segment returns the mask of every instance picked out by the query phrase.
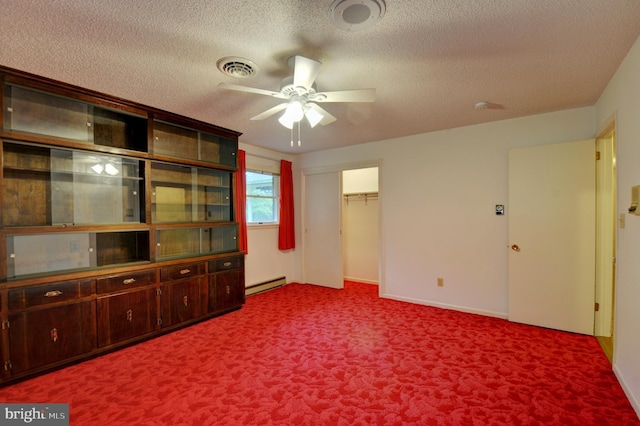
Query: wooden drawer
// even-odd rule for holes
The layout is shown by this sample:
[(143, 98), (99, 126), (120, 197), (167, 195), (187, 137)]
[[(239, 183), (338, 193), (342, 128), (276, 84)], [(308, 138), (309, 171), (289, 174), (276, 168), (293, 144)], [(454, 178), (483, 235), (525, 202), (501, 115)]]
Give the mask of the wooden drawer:
[(127, 273), (103, 277), (97, 279), (97, 293), (105, 293), (115, 291), (119, 291), (143, 286), (155, 283), (156, 281), (156, 270), (145, 270), (143, 271), (134, 271)]
[(91, 280), (84, 280), (82, 281), (74, 281), (55, 283), (39, 286), (27, 287), (10, 290), (8, 300), (9, 310), (14, 311), (31, 307), (62, 302), (92, 295), (92, 289)]
[(191, 263), (189, 264), (184, 264), (167, 267), (161, 269), (161, 280), (162, 282), (181, 279), (188, 278), (196, 276), (203, 275), (205, 270), (205, 263)]
[(243, 266), (244, 260), (244, 256), (234, 256), (225, 258), (217, 259), (209, 261), (209, 273), (241, 268)]

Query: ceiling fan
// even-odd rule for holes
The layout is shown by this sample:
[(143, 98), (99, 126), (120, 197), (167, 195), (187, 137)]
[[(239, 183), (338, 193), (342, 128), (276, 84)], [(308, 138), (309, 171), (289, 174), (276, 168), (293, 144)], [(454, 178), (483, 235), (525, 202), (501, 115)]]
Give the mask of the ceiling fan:
[(337, 91), (317, 92), (314, 82), (322, 64), (318, 61), (303, 56), (297, 55), (289, 58), (288, 62), (294, 71), (293, 76), (283, 79), (279, 93), (272, 91), (232, 84), (220, 83), (219, 87), (226, 89), (265, 95), (286, 101), (275, 106), (251, 118), (251, 120), (263, 120), (285, 109), (284, 114), (279, 118), (279, 122), (288, 129), (293, 129), (294, 124), (300, 122), (305, 116), (312, 128), (319, 124), (325, 125), (333, 122), (337, 119), (316, 103), (345, 102), (375, 102), (375, 89), (360, 89)]

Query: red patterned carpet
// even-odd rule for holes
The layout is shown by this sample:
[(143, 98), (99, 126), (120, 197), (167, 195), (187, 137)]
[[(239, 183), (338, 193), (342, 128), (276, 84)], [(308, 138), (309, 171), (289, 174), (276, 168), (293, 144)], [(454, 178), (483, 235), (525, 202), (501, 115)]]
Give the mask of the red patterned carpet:
[(38, 378), (0, 389), (0, 402), (70, 403), (71, 425), (484, 425), (640, 425), (639, 420), (621, 389), (595, 338), (510, 323), (503, 320), (377, 298), (377, 286), (346, 282), (345, 291), (295, 284), (248, 298), (242, 310)]

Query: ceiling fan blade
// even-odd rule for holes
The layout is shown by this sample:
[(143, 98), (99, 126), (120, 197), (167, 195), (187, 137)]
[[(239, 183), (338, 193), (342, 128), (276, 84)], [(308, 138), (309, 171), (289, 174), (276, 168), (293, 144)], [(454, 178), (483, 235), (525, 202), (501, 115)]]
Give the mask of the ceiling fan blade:
[(275, 106), (251, 118), (250, 120), (262, 120), (269, 117), (286, 108), (288, 104), (286, 103), (282, 103), (280, 104)]
[(310, 89), (313, 84), (322, 64), (320, 62), (298, 55), (294, 57), (294, 72), (293, 85), (296, 87), (303, 87), (306, 89)]
[(220, 83), (217, 87), (228, 90), (232, 90), (245, 92), (257, 94), (270, 96), (281, 99), (288, 99), (288, 97), (279, 92), (275, 92), (261, 89), (232, 84), (224, 83)]
[(317, 105), (313, 103), (308, 103), (307, 105), (312, 109), (324, 116), (323, 117), (319, 122), (320, 124), (325, 125), (329, 124), (335, 121), (337, 119), (324, 109)]
[(369, 89), (359, 89), (339, 91), (320, 92), (315, 94), (312, 100), (315, 102), (375, 102), (376, 90), (371, 88)]

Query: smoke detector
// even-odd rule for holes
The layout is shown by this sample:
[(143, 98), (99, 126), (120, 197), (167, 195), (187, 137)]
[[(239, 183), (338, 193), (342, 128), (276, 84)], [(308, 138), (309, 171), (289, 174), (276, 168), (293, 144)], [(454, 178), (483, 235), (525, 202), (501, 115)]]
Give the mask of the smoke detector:
[(347, 31), (360, 31), (369, 28), (375, 24), (379, 19), (383, 17), (386, 11), (386, 6), (384, 0), (335, 0), (331, 5), (329, 9), (329, 18), (331, 23), (338, 28)]
[(258, 74), (259, 70), (258, 66), (252, 61), (241, 57), (225, 57), (217, 60), (217, 67), (223, 74), (231, 76), (231, 77), (245, 79), (254, 77)]

